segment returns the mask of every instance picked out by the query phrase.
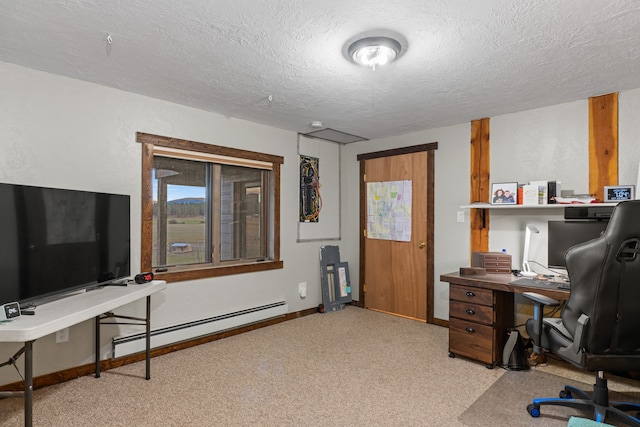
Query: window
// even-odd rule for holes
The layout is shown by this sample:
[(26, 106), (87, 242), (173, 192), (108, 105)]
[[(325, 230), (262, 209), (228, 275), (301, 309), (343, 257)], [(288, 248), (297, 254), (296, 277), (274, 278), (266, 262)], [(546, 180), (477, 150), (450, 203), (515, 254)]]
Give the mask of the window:
[(279, 172), (283, 157), (148, 134), (137, 133), (137, 141), (143, 145), (142, 167), (143, 173), (142, 202), (142, 245), (141, 266), (144, 271), (153, 271), (159, 279), (173, 281), (282, 268), (283, 264), (279, 259)]

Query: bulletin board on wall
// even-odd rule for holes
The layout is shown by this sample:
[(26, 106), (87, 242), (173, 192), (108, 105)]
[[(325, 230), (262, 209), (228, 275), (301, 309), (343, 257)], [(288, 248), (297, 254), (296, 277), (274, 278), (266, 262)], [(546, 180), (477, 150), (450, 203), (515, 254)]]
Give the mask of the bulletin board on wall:
[(298, 204), (298, 241), (329, 240), (340, 238), (340, 144), (326, 140), (298, 135), (299, 179)]

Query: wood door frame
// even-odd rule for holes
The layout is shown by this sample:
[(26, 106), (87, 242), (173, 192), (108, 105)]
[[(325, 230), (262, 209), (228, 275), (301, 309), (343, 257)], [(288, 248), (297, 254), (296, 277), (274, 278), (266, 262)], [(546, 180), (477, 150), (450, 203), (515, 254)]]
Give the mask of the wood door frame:
[(438, 146), (437, 141), (425, 144), (360, 154), (356, 157), (359, 162), (360, 178), (359, 194), (360, 218), (360, 238), (359, 247), (360, 251), (359, 272), (360, 281), (359, 292), (359, 301), (354, 303), (361, 307), (366, 307), (364, 287), (366, 282), (365, 271), (365, 232), (367, 228), (367, 210), (365, 168), (365, 161), (378, 158), (417, 153), (427, 151), (427, 236), (426, 240), (427, 260), (426, 294), (427, 298), (427, 323), (434, 324), (434, 216), (434, 188), (435, 174), (434, 170), (435, 158), (434, 152)]

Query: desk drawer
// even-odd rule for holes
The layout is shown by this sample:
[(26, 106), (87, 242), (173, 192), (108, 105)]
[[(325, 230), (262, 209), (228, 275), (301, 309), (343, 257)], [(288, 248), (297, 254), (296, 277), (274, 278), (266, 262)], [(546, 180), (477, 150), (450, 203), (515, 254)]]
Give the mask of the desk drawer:
[(485, 261), (483, 267), (486, 268), (501, 268), (510, 270), (511, 268), (511, 262), (509, 261)]
[(493, 305), (493, 290), (450, 284), (450, 299), (452, 300), (468, 302), (481, 305), (489, 306)]
[(491, 262), (511, 262), (511, 256), (509, 255), (499, 255), (483, 254), (477, 257), (483, 261), (479, 261), (484, 263)]
[(489, 325), (493, 325), (493, 307), (479, 305), (468, 302), (458, 301), (450, 301), (450, 311), (449, 315), (456, 318), (484, 324)]
[(488, 261), (493, 262), (499, 261), (500, 262), (506, 261), (511, 262), (511, 255), (499, 252), (472, 252), (472, 266), (482, 266), (474, 264), (482, 264)]
[(486, 267), (485, 269), (487, 273), (494, 273), (507, 274), (511, 274), (511, 270), (510, 267)]
[(492, 350), (493, 348), (493, 328), (490, 326), (482, 325), (458, 319), (451, 318), (449, 328), (449, 348), (450, 352), (489, 364), (494, 363)]

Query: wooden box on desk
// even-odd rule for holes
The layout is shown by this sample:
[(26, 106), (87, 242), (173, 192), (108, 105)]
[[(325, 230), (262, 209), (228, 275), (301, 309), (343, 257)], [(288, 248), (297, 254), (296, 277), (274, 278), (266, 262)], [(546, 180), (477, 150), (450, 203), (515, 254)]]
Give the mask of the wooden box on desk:
[(499, 252), (473, 252), (472, 254), (471, 267), (480, 267), (485, 268), (487, 273), (500, 273), (511, 274), (511, 255)]

